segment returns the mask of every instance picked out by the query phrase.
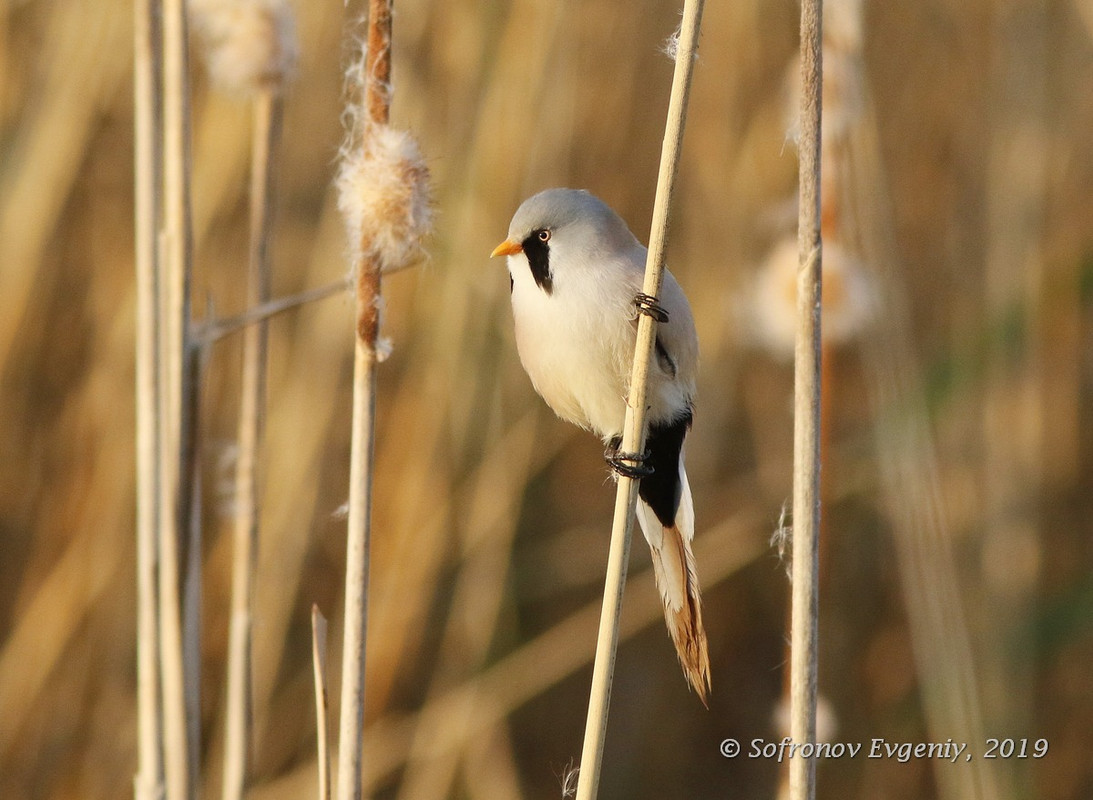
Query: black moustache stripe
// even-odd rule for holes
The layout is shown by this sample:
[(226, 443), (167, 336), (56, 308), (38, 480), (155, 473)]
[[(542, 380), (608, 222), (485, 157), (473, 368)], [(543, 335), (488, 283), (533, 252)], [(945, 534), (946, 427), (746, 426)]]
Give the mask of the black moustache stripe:
[(549, 262), (549, 244), (538, 237), (541, 231), (535, 230), (522, 243), (523, 251), (528, 260), (531, 272), (536, 284), (547, 294), (552, 294), (553, 288), (552, 275)]

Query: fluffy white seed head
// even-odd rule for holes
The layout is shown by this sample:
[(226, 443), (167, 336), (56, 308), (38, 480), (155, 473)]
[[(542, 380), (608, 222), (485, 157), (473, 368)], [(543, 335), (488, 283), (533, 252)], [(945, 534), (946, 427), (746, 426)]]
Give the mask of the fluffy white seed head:
[(432, 220), (428, 170), (416, 142), (410, 134), (384, 125), (372, 125), (365, 131), (361, 144), (344, 147), (337, 182), (339, 206), (346, 223), (352, 264), (359, 265), (363, 259), (370, 260), (382, 271), (390, 271), (412, 265), (423, 256), (423, 242), (431, 228)]
[[(779, 358), (791, 358), (794, 352), (797, 318), (796, 301), (799, 256), (797, 238), (789, 236), (776, 243), (756, 275), (743, 315), (751, 338)], [(875, 292), (863, 265), (834, 242), (825, 242), (823, 246), (823, 278), (822, 297), (823, 309), (822, 336), (825, 343), (833, 345), (843, 344), (864, 332), (875, 315), (877, 304)]]
[(281, 88), (287, 80), (295, 66), (297, 50), (294, 19), (287, 0), (190, 0), (189, 6), (193, 28), (201, 43), (208, 71), (213, 83), (222, 90), (234, 93), (249, 93), (264, 88)]

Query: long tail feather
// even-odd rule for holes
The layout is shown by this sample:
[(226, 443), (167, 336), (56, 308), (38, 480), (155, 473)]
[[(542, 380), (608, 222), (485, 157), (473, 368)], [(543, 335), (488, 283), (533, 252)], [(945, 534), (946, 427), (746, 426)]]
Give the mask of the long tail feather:
[(708, 707), (708, 695), (711, 685), (707, 638), (702, 619), (700, 591), (691, 541), (693, 530), (693, 515), (690, 493), (685, 474), (681, 467), (682, 493), (680, 508), (673, 526), (664, 526), (649, 506), (640, 499), (638, 503), (638, 520), (650, 545), (656, 582), (662, 598), (666, 623), (686, 678), (703, 703)]

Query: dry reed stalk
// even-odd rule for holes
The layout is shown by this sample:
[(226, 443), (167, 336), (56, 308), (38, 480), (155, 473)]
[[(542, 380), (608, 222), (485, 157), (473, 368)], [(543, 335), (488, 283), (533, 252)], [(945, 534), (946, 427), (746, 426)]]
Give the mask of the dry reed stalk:
[(159, 337), (157, 303), (158, 248), (156, 240), (162, 212), (161, 175), (163, 134), (160, 95), (162, 57), (159, 20), (161, 11), (160, 0), (142, 0), (134, 4), (134, 56), (135, 250), (137, 308), (135, 353), (136, 357), (137, 604), (138, 772), (135, 779), (136, 800), (157, 800), (163, 796), (163, 725), (160, 689), (157, 566), (159, 478), (157, 456), (160, 446), (156, 415), (160, 397), (156, 360)]
[[(225, 766), (223, 793), (225, 800), (242, 797), (245, 789), (249, 754), (253, 745), (252, 726), (252, 650), (251, 635), (260, 510), (259, 479), (258, 467), (263, 438), (268, 329), (263, 321), (246, 327), (243, 334), (243, 364), (238, 431), (238, 459), (236, 464), (232, 572), (232, 608), (229, 632)], [(282, 104), (277, 89), (261, 88), (255, 97), (250, 210), (251, 236), (249, 258), (247, 300), (248, 308), (258, 306), (268, 301), (270, 288), (269, 244), (272, 228), (273, 163), (281, 130)]]
[[(184, 531), (191, 522), (191, 483), (193, 475), (193, 432), (194, 385), (193, 360), (188, 341), (192, 248), (190, 199), (189, 92), (186, 6), (184, 0), (164, 0), (163, 21), (164, 217), (161, 240), (163, 274), (159, 282), (161, 335), (158, 358), (162, 393), (160, 412), (160, 573), (159, 588), (166, 787), (168, 800), (185, 800), (194, 794), (197, 760), (197, 705), (193, 690), (199, 663), (186, 663), (186, 655), (195, 653), (185, 645), (186, 632), (194, 633), (197, 621), (184, 619), (185, 613), (193, 614), (194, 608), (183, 609), (181, 557)], [(192, 591), (196, 575), (187, 581)]]
[[(294, 65), (296, 47), (293, 32), (293, 19), (287, 4), (278, 0), (236, 0), (232, 2), (191, 0), (194, 27), (202, 39), (206, 64), (212, 82), (223, 91), (251, 97), (253, 115), (249, 217), (250, 239), (246, 285), (247, 319), (255, 318), (243, 331), (243, 356), (235, 479), (231, 606), (227, 666), (224, 779), (221, 794), (227, 800), (243, 797), (253, 744), (252, 641), (254, 586), (257, 559), (260, 506), (258, 466), (264, 431), (268, 331), (263, 317), (254, 314), (269, 301), (270, 283), (269, 246), (272, 232), (273, 168), (281, 134), (283, 86)], [(212, 326), (218, 334), (230, 328)], [(205, 334), (202, 342), (218, 338)]]
[(311, 618), (312, 624), (312, 653), (316, 714), (319, 800), (330, 800), (330, 759), (327, 734), (328, 730), (328, 694), (326, 684), (326, 660), (327, 620), (321, 613), (317, 605), (313, 605)]
[[(619, 623), (639, 481), (621, 474), (618, 482), (604, 592), (576, 796), (577, 800), (591, 800), (598, 795), (615, 657), (619, 635)], [(694, 62), (696, 56), (704, 0), (686, 0), (679, 34), (673, 52), (675, 66), (655, 198), (642, 293), (652, 297), (658, 296), (663, 276), (670, 207), (680, 155)], [(651, 315), (641, 314), (639, 318), (621, 450), (627, 453), (644, 453), (647, 374), (656, 334), (656, 321)]]
[[(798, 272), (797, 295), (798, 323), (795, 356), (794, 448), (790, 689), (790, 738), (797, 743), (815, 742), (816, 730), (817, 655), (821, 440), (821, 300), (822, 278), (821, 204), (822, 16), (823, 0), (802, 0), (800, 27), (801, 75), (800, 135), (798, 145), (799, 167)], [(815, 795), (815, 758), (792, 759), (789, 772), (789, 800), (812, 800)]]
[(369, 0), (367, 47), (361, 62), (350, 71), (362, 94), (360, 104), (348, 108), (352, 124), (338, 177), (339, 201), (350, 233), (356, 282), (357, 313), (354, 363), (350, 482), (348, 508), (342, 684), (340, 715), (337, 796), (342, 800), (361, 798), (367, 607), (375, 426), (376, 364), (388, 347), (379, 338), (382, 272), (400, 269), (420, 257), (421, 241), (430, 223), (426, 170), (412, 138), (389, 128), (392, 0)]

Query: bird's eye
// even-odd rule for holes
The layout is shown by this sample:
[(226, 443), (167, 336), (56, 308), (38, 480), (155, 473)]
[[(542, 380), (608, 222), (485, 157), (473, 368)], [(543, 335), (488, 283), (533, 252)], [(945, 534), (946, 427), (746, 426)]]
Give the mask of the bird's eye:
[(544, 229), (539, 231), (538, 231), (537, 235), (539, 240), (545, 243), (551, 238), (551, 231)]

